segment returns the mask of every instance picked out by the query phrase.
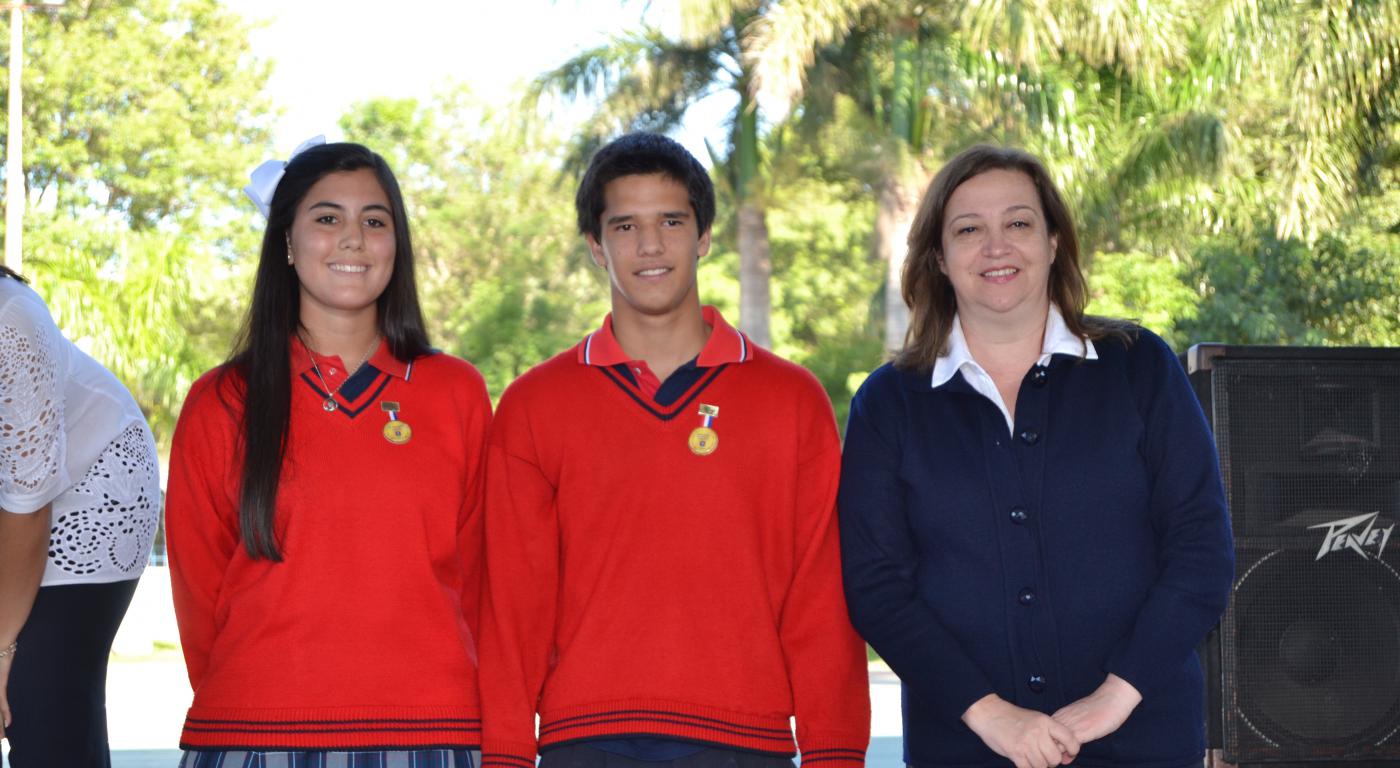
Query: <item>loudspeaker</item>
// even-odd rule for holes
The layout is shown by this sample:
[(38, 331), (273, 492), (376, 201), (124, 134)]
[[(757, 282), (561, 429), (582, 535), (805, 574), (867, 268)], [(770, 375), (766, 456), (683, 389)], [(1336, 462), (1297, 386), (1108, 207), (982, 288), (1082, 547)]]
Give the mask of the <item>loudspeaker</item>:
[(1187, 370), (1215, 435), (1232, 523), (1237, 564), (1231, 601), (1219, 629), (1204, 646), (1208, 684), (1208, 734), (1212, 748), (1222, 748), (1226, 762), (1240, 764), (1295, 764), (1400, 765), (1400, 538), (1395, 521), (1400, 520), (1400, 349), (1262, 347), (1201, 344), (1186, 352)]

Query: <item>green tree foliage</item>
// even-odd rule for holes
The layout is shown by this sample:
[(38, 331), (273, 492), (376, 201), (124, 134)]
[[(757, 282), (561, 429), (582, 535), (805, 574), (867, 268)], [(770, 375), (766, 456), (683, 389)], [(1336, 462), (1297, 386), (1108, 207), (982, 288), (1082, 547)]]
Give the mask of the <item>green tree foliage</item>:
[(1299, 237), (1280, 238), (1276, 221), (1264, 218), (1250, 228), (1213, 234), (1207, 229), (1190, 241), (1179, 233), (1175, 236), (1192, 245), (1182, 258), (1136, 253), (1098, 253), (1091, 278), (1092, 312), (1139, 319), (1166, 337), (1177, 349), (1205, 341), (1251, 344), (1400, 346), (1400, 201), (1400, 177), (1394, 152), (1376, 158), (1375, 192), (1354, 198), (1355, 215), (1309, 242)]
[(1185, 281), (1188, 277), (1184, 265), (1179, 261), (1134, 251), (1130, 252), (1104, 252), (1097, 254), (1089, 280), (1091, 300), (1087, 311), (1092, 314), (1133, 320), (1164, 337), (1174, 348), (1181, 349), (1186, 340), (1178, 330), (1182, 323), (1194, 318), (1198, 310), (1198, 295)]
[[(1374, 203), (1367, 206), (1369, 214), (1354, 224), (1324, 234), (1311, 243), (1295, 238), (1281, 239), (1268, 227), (1244, 237), (1225, 237), (1207, 242), (1197, 253), (1188, 278), (1203, 287), (1198, 315), (1181, 319), (1177, 332), (1189, 340), (1263, 344), (1400, 346), (1400, 293), (1395, 289), (1400, 275), (1400, 219), (1394, 193), (1383, 210)], [(1389, 219), (1384, 228), (1373, 226), (1377, 218)]]
[(247, 269), (238, 259), (257, 250), (256, 213), (238, 198), (247, 170), (264, 156), (270, 108), (260, 93), (269, 68), (249, 54), (248, 25), (215, 0), (71, 0), (55, 14), (32, 13), (25, 26), (24, 135), (28, 210), (24, 243), (25, 272), (48, 301), (63, 331), (109, 367), (131, 388), (160, 438), (167, 440), (181, 400), (193, 378), (223, 358), (244, 296), (229, 289)]
[[(1186, 309), (1182, 298), (1203, 289), (1191, 282), (1201, 260), (1229, 242), (1252, 253), (1263, 221), (1283, 240), (1330, 259), (1340, 258), (1337, 241), (1319, 241), (1356, 211), (1357, 196), (1374, 186), (1378, 163), (1392, 143), (1400, 81), (1400, 4), (1394, 0), (1283, 3), (1251, 0), (1124, 2), (973, 0), (955, 7), (902, 0), (782, 0), (767, 8), (757, 27), (757, 73), (763, 86), (782, 99), (801, 95), (796, 108), (803, 120), (830, 120), (830, 105), (849, 99), (870, 121), (871, 144), (884, 148), (873, 165), (879, 251), (892, 261), (884, 294), (892, 297), (909, 188), (953, 152), (976, 140), (1023, 145), (1047, 161), (1078, 212), (1088, 264), (1104, 254), (1100, 304), (1133, 311), (1160, 323)], [(901, 319), (887, 310), (887, 344), (897, 340)], [(868, 152), (853, 155), (869, 168)]]
[(796, 176), (780, 186), (782, 204), (771, 209), (774, 269), (784, 277), (776, 286), (774, 316), (775, 351), (807, 367), (819, 378), (832, 400), (843, 429), (849, 401), (855, 390), (850, 387), (852, 373), (872, 371), (881, 361), (883, 351), (879, 305), (872, 302), (869, 286), (882, 280), (884, 264), (869, 258), (874, 202), (857, 186), (811, 176)]
[[(714, 250), (701, 264), (702, 299), (737, 317), (748, 278), (764, 285), (771, 266), (771, 345), (816, 372), (843, 417), (850, 393), (902, 327), (888, 310), (906, 228), (929, 172), (974, 140), (1021, 144), (1046, 159), (1077, 213), (1096, 313), (1139, 319), (1180, 348), (1197, 341), (1400, 345), (1400, 98), (1400, 0), (1358, 2), (979, 0), (951, 6), (899, 0), (686, 0), (684, 33), (676, 40), (639, 27), (541, 77), (532, 93), (595, 96), (601, 109), (572, 137), (553, 132), (510, 108), (488, 108), (459, 88), (425, 101), (378, 99), (358, 105), (341, 121), (346, 135), (385, 153), (402, 180), (417, 245), (423, 294), (435, 343), (478, 364), (495, 395), (528, 367), (576, 342), (607, 311), (607, 285), (574, 229), (570, 163), (621, 129), (674, 129), (696, 99), (731, 90), (730, 143), (711, 156), (721, 200)], [(270, 106), (261, 95), (269, 67), (248, 52), (248, 26), (215, 0), (72, 0), (55, 15), (31, 13), (26, 28), (26, 269), (68, 333), (126, 380), (164, 438), (191, 378), (224, 358), (241, 312), (263, 222), (239, 193), (249, 169), (266, 156)], [(793, 106), (783, 123), (759, 121), (759, 77), (776, 99), (761, 107)]]
[(559, 173), (566, 150), (562, 137), (520, 130), (521, 115), (484, 106), (460, 88), (424, 104), (413, 100), (378, 99), (356, 105), (340, 122), (348, 140), (363, 142), (388, 158), (398, 174), (409, 209), (424, 304), (434, 345), (472, 361), (482, 372), (494, 397), (527, 368), (574, 344), (600, 321), (607, 308), (608, 289), (576, 230), (572, 186)]
[(1273, 0), (1219, 0), (1206, 6), (1199, 52), (1200, 74), (1221, 83), (1221, 101), (1238, 133), (1240, 154), (1253, 172), (1244, 190), (1254, 194), (1242, 202), (1251, 214), (1265, 208), (1279, 238), (1299, 238), (1311, 242), (1355, 211), (1355, 196), (1394, 137), (1392, 131), (1400, 98), (1400, 0), (1277, 2)]

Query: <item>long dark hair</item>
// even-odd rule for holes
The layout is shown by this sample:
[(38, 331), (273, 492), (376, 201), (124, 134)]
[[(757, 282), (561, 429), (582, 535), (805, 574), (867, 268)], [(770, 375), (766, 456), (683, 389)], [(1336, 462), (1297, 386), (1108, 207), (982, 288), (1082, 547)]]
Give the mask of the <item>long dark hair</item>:
[(1080, 264), (1080, 252), (1075, 227), (1067, 205), (1042, 162), (1025, 150), (977, 144), (957, 154), (938, 172), (924, 195), (908, 238), (908, 251), (902, 274), (902, 297), (912, 312), (903, 347), (894, 359), (897, 367), (918, 370), (931, 369), (945, 348), (957, 309), (952, 283), (939, 267), (943, 254), (942, 236), (946, 206), (957, 187), (972, 178), (990, 170), (1008, 170), (1023, 173), (1031, 180), (1048, 223), (1048, 234), (1056, 238), (1055, 258), (1051, 264), (1048, 289), (1051, 301), (1057, 305), (1069, 330), (1080, 339), (1096, 340), (1110, 335), (1130, 341), (1133, 326), (1125, 321), (1085, 315), (1089, 289)]
[(412, 246), (404, 202), (394, 174), (380, 155), (356, 143), (332, 143), (306, 149), (289, 162), (272, 198), (248, 315), (223, 373), (236, 372), (242, 388), (241, 444), (242, 474), (239, 522), (243, 544), (250, 557), (280, 561), (282, 556), (274, 523), (276, 498), (291, 425), (291, 393), (290, 340), (299, 328), (299, 282), (294, 269), (287, 263), (287, 241), (298, 206), (312, 186), (327, 174), (371, 168), (390, 202), (396, 241), (393, 272), (377, 303), (379, 329), (395, 358), (408, 362), (431, 351), (417, 294)]
[(5, 277), (14, 279), (27, 284), (29, 281), (20, 274), (7, 266), (0, 265), (0, 277)]

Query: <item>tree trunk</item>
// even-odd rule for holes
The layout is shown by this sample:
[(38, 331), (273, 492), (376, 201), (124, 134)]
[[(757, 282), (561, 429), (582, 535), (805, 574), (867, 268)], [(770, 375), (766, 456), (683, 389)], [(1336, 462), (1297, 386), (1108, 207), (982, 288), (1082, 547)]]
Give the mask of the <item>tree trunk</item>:
[(770, 327), (771, 302), (770, 285), (771, 272), (770, 247), (765, 209), (751, 200), (741, 204), (738, 211), (737, 230), (737, 244), (740, 257), (740, 305), (739, 328), (751, 338), (754, 343), (765, 348), (771, 348)]
[(907, 238), (917, 211), (921, 189), (919, 184), (894, 175), (885, 179), (880, 185), (877, 198), (876, 239), (876, 255), (886, 264), (885, 307), (885, 345), (887, 352), (893, 353), (902, 348), (909, 319), (909, 313), (901, 295), (901, 279), (903, 266), (908, 252)]
[(771, 306), (770, 278), (771, 274), (770, 246), (763, 195), (759, 189), (760, 173), (758, 107), (749, 90), (750, 74), (746, 73), (740, 79), (740, 103), (737, 114), (733, 163), (735, 195), (738, 208), (737, 245), (740, 256), (740, 304), (739, 329), (745, 333), (759, 346), (771, 348), (770, 322)]

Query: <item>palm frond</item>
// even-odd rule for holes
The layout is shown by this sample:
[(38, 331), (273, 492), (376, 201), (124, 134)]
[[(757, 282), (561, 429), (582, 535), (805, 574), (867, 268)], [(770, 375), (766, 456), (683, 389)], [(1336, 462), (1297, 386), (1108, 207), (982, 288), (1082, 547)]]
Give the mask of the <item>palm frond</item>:
[[(1223, 0), (1207, 18), (1217, 26), (1205, 36), (1217, 49), (1230, 85), (1249, 99), (1235, 108), (1259, 139), (1252, 142), (1277, 236), (1311, 240), (1355, 205), (1354, 192), (1375, 149), (1386, 141), (1383, 132), (1375, 131), (1376, 116), (1389, 113), (1400, 100), (1400, 0), (1290, 2), (1286, 0)], [(1277, 87), (1259, 87), (1260, 72), (1275, 72)], [(1289, 148), (1284, 153), (1270, 149), (1277, 143)]]
[(608, 140), (622, 133), (642, 130), (666, 132), (678, 126), (688, 108), (731, 79), (723, 61), (729, 53), (722, 47), (677, 43), (655, 29), (646, 28), (617, 36), (610, 43), (583, 52), (532, 81), (525, 100), (548, 112), (559, 105), (547, 104), (552, 97), (569, 104), (591, 99), (598, 104), (593, 114), (583, 123), (571, 144), (567, 166), (578, 167)]
[(805, 70), (812, 64), (819, 49), (839, 39), (852, 28), (863, 11), (879, 4), (881, 0), (789, 0), (775, 3), (752, 25), (753, 44), (744, 52), (755, 74), (754, 83), (755, 92), (777, 104), (791, 105), (800, 97), (805, 86)]
[(995, 50), (1003, 52), (1014, 67), (1028, 66), (1034, 68), (1039, 62), (1064, 44), (1064, 37), (1055, 8), (1046, 0), (972, 0), (963, 6), (959, 16), (959, 24), (965, 32), (970, 47), (974, 49)]
[(539, 104), (549, 96), (559, 97), (566, 101), (584, 100), (604, 96), (613, 89), (619, 80), (655, 59), (666, 57), (678, 49), (684, 50), (690, 47), (678, 45), (656, 29), (646, 27), (614, 36), (608, 43), (585, 50), (555, 68), (538, 76), (528, 86), (526, 98), (527, 102)]
[(1134, 0), (1088, 0), (1076, 6), (1070, 22), (1076, 34), (1067, 37), (1067, 52), (1078, 56), (1091, 66), (1121, 67), (1145, 86), (1153, 85), (1162, 74), (1184, 62), (1197, 4), (1174, 0), (1156, 0), (1149, 2)]
[(681, 0), (679, 6), (681, 25), (681, 40), (692, 45), (719, 37), (734, 26), (734, 21), (758, 12), (763, 4), (762, 0)]
[(1112, 171), (1110, 189), (1120, 195), (1131, 189), (1146, 187), (1163, 181), (1185, 177), (1207, 180), (1214, 178), (1224, 166), (1231, 151), (1224, 119), (1217, 113), (1191, 112), (1183, 114), (1175, 114), (1138, 132), (1138, 138)]

